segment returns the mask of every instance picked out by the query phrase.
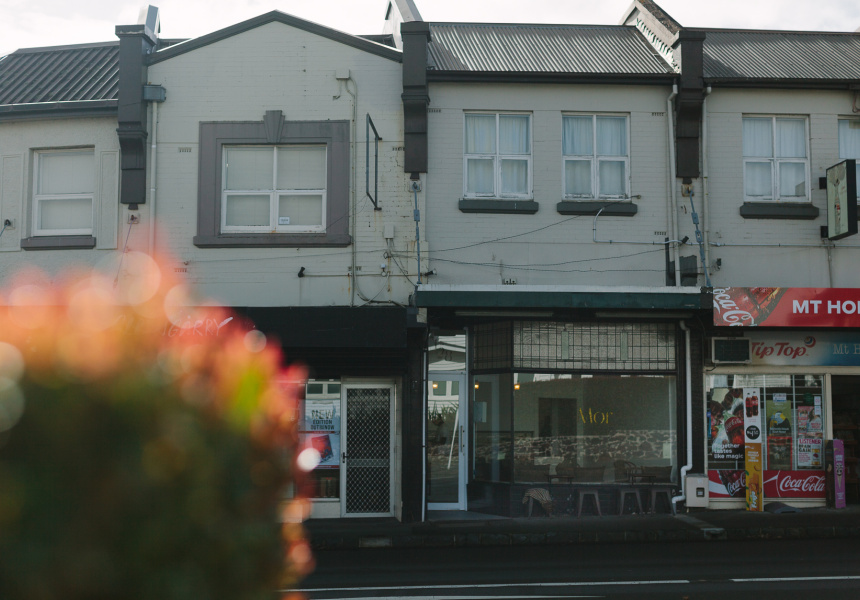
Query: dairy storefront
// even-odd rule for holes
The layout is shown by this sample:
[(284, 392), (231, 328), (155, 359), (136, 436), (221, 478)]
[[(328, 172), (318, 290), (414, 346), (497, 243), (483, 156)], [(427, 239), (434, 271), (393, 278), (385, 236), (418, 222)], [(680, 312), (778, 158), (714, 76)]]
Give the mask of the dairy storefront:
[(710, 342), (712, 365), (705, 373), (705, 448), (710, 508), (737, 508), (744, 505), (755, 511), (775, 500), (796, 507), (824, 505), (826, 500), (825, 453), (827, 440), (841, 440), (844, 451), (844, 475), (845, 497), (850, 504), (859, 502), (857, 447), (860, 438), (860, 341), (859, 290), (806, 288), (728, 288), (714, 290), (714, 330)]

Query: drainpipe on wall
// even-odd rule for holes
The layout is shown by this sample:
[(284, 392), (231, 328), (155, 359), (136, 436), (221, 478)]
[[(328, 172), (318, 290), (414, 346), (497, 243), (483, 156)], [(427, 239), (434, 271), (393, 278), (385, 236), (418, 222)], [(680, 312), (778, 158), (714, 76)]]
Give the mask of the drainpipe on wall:
[(148, 245), (150, 256), (155, 256), (156, 228), (156, 199), (157, 143), (158, 105), (166, 99), (166, 93), (163, 87), (159, 86), (144, 86), (144, 99), (151, 102), (152, 110), (152, 124), (151, 122), (152, 136), (150, 166), (151, 170), (150, 179), (149, 236), (149, 245)]
[[(668, 138), (670, 175), (669, 180), (670, 192), (669, 196), (670, 204), (668, 224), (671, 231), (673, 240), (679, 240), (678, 218), (677, 213), (675, 152), (674, 116), (673, 101), (678, 92), (678, 88), (677, 84), (673, 84), (673, 88), (667, 100)], [(673, 246), (673, 259), (675, 263), (674, 275), (675, 277), (675, 286), (679, 288), (681, 283), (680, 262), (680, 253), (679, 246), (676, 242)]]
[(679, 475), (681, 486), (681, 494), (671, 499), (672, 512), (676, 515), (677, 509), (677, 501), (686, 501), (686, 475), (693, 467), (692, 413), (691, 357), (690, 346), (690, 331), (683, 320), (678, 324), (685, 333), (685, 361), (686, 415), (686, 463), (680, 470)]
[(705, 96), (702, 107), (702, 161), (703, 171), (702, 175), (703, 195), (703, 222), (702, 226), (704, 238), (704, 257), (705, 265), (702, 266), (706, 272), (710, 268), (709, 235), (710, 220), (709, 211), (709, 184), (708, 145), (708, 120), (707, 105), (709, 96), (712, 91), (711, 85), (705, 89)]

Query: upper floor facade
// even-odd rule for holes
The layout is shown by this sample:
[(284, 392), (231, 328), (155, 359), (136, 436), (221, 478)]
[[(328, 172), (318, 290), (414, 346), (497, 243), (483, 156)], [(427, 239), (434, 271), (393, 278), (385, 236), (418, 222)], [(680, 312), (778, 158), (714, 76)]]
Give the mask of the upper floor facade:
[(350, 306), (381, 303), (407, 304), (417, 284), (622, 287), (785, 286), (857, 287), (855, 237), (827, 239), (827, 197), (820, 180), (831, 165), (860, 155), (860, 33), (772, 32), (684, 28), (649, 0), (635, 0), (617, 26), (425, 23), (410, 2), (394, 2), (389, 10), (388, 35), (358, 38), (274, 11), (194, 40), (159, 40), (157, 11), (140, 24), (117, 27), (118, 43), (21, 50), (0, 60), (0, 225), (0, 277), (28, 265), (59, 276), (75, 264), (116, 266), (127, 250), (169, 255), (170, 266), (210, 298), (232, 306)]

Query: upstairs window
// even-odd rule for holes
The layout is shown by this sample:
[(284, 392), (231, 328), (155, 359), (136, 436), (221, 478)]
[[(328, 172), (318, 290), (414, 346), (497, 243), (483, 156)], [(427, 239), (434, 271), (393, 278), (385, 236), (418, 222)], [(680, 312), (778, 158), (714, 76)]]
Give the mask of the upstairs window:
[(531, 175), (531, 116), (527, 114), (506, 114), (502, 113), (486, 114), (467, 113), (465, 117), (464, 149), (465, 196), (471, 198), (530, 198), (532, 194)]
[(745, 200), (754, 202), (767, 201), (782, 201), (797, 202), (809, 200), (809, 173), (807, 120), (803, 118), (757, 117), (744, 117), (743, 122), (743, 152)]
[(564, 198), (581, 199), (612, 198), (629, 198), (629, 154), (627, 116), (582, 115), (564, 115), (563, 121)]
[(69, 151), (45, 151), (35, 153), (33, 220), (33, 236), (42, 236), (92, 235), (93, 231), (93, 200), (95, 185), (95, 167), (94, 152), (90, 149)]
[[(860, 119), (839, 119), (838, 123), (839, 147), (839, 155), (840, 161), (846, 159), (854, 159), (857, 161), (856, 166), (858, 183), (860, 180)], [(860, 186), (858, 186), (858, 202), (860, 202)]]
[(288, 145), (284, 146), (225, 146), (223, 153), (223, 182), (221, 220), (221, 231), (227, 233), (314, 233), (326, 231), (326, 145)]

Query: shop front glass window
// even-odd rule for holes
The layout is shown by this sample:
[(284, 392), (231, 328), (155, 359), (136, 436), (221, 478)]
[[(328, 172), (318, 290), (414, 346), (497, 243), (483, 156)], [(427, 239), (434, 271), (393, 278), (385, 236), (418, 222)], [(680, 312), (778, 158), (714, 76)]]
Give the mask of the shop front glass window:
[(511, 378), (509, 373), (502, 375), (482, 375), (473, 377), (474, 464), (473, 462), (474, 478), (479, 481), (500, 482), (510, 482), (513, 462), (511, 394)]
[(773, 374), (769, 375), (712, 375), (708, 377), (706, 424), (709, 469), (719, 475), (718, 487), (721, 493), (724, 485), (728, 497), (742, 497), (744, 492), (743, 475), (745, 467), (745, 453), (744, 430), (751, 418), (761, 429), (764, 469), (770, 471), (797, 471), (822, 470), (824, 466), (824, 377), (819, 375)]
[(320, 454), (319, 465), (307, 475), (306, 497), (333, 499), (340, 497), (341, 383), (335, 380), (308, 380), (305, 386), (305, 398), (300, 401), (299, 414), (299, 440), (301, 448), (315, 448)]
[(626, 481), (630, 467), (635, 467), (661, 481), (672, 481), (676, 447), (676, 378), (668, 375), (590, 375), (515, 373), (513, 388), (514, 481), (518, 483), (546, 482), (555, 476), (575, 482), (603, 482)]

